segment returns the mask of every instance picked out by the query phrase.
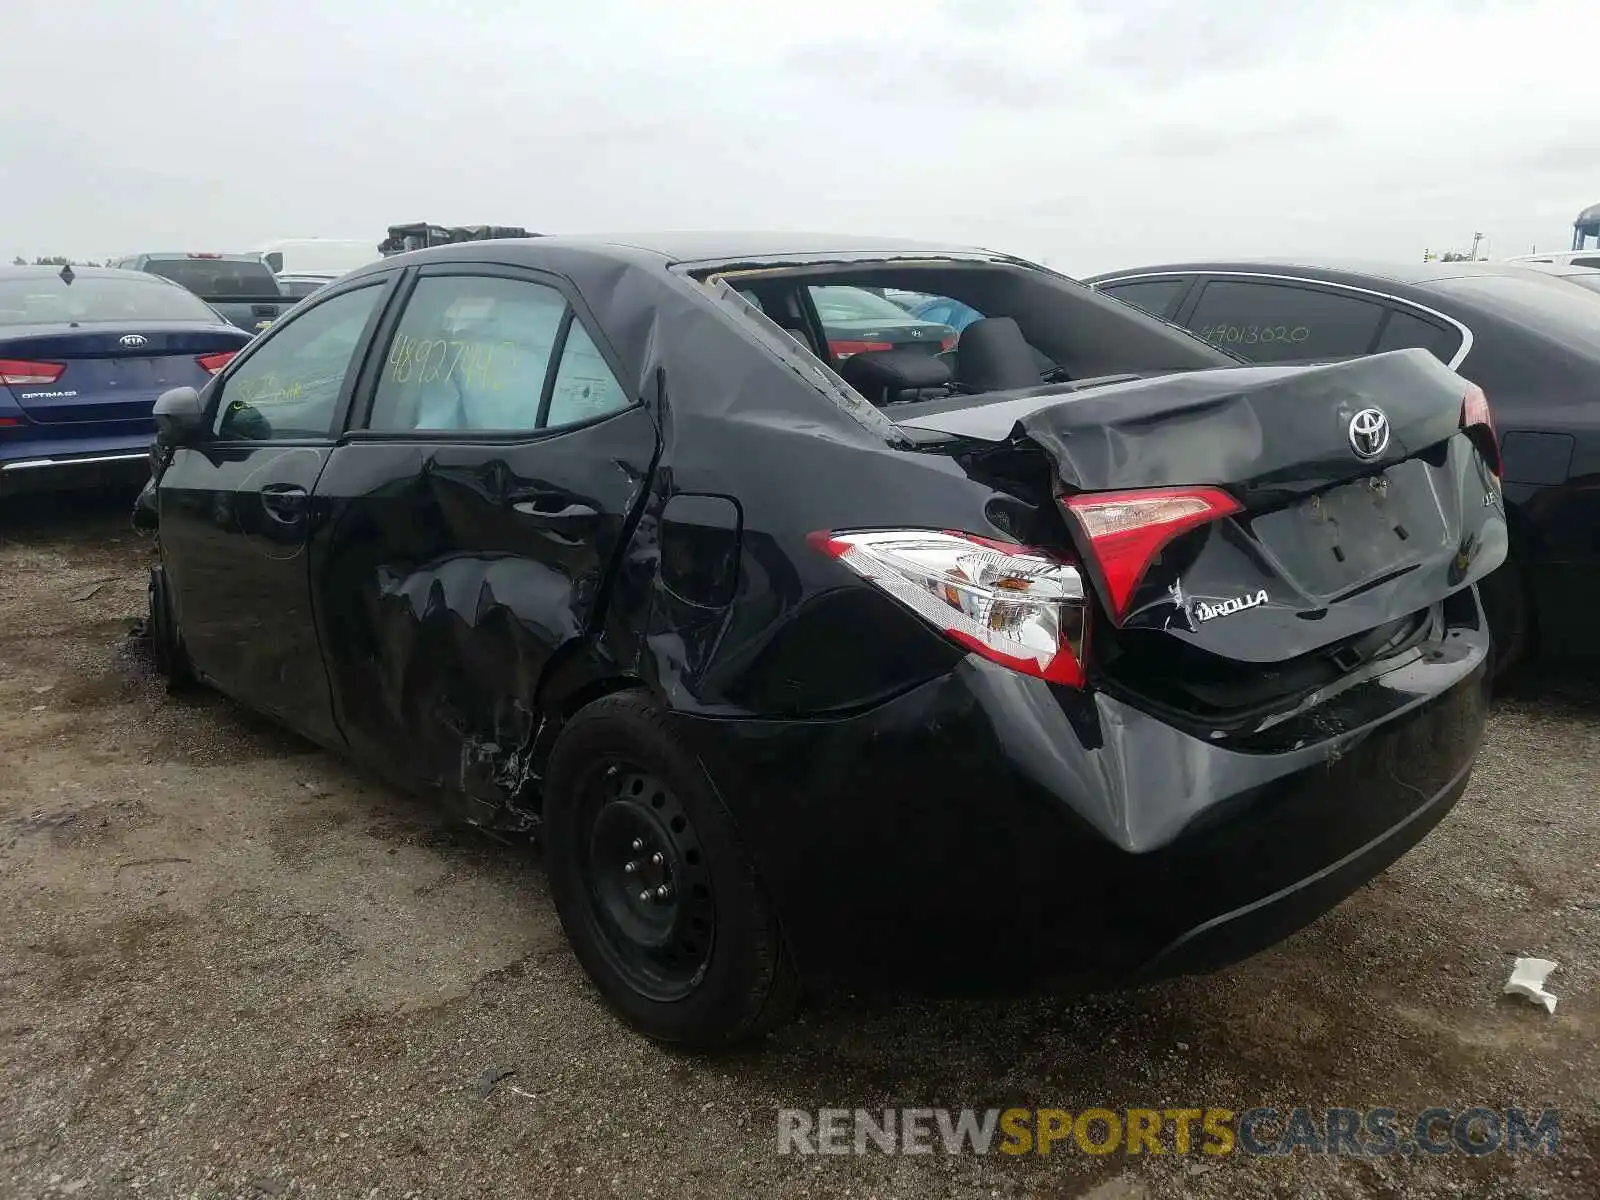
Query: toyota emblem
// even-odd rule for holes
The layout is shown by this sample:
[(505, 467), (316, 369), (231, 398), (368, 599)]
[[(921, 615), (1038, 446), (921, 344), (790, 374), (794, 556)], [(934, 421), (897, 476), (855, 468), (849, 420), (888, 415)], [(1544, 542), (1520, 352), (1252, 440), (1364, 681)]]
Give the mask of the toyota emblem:
[(1385, 452), (1390, 440), (1390, 425), (1384, 413), (1376, 408), (1367, 408), (1358, 412), (1351, 418), (1348, 428), (1348, 439), (1356, 455), (1363, 459), (1373, 459)]
[(119, 338), (119, 344), (125, 347), (138, 347), (146, 345), (148, 340), (145, 336), (138, 334), (128, 334)]

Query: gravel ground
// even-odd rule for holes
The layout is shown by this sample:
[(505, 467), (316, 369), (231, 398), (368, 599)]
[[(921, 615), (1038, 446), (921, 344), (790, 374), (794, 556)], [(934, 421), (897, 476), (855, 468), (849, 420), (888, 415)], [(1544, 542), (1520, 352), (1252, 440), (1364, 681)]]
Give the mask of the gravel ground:
[[(533, 857), (441, 824), (431, 811), (214, 696), (169, 698), (126, 633), (142, 611), (150, 545), (127, 528), (123, 498), (0, 508), (0, 1197), (910, 1196), (1277, 1197), (1600, 1196), (1600, 886), (1595, 780), (1600, 776), (1600, 688), (1577, 677), (1542, 680), (1499, 703), (1469, 795), (1437, 831), (1387, 874), (1289, 942), (1225, 973), (1110, 996), (989, 1004), (834, 1002), (750, 1053), (704, 1061), (671, 1054), (631, 1036), (597, 1001), (567, 949)], [(1119, 1107), (1389, 1106), (1409, 1113), (1434, 1105), (1562, 1109), (1557, 1155), (1365, 1159), (1051, 1155), (801, 1157), (776, 1153), (779, 1107)], [(1556, 958), (1557, 1014), (1499, 993), (1516, 952)]]

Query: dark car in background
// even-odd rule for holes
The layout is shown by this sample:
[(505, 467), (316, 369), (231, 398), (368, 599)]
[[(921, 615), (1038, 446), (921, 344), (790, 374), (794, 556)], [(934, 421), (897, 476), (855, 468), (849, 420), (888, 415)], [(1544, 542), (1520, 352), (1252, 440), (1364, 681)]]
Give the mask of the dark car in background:
[(1509, 566), (1486, 581), (1482, 590), (1496, 636), (1498, 669), (1506, 670), (1539, 649), (1559, 654), (1600, 655), (1600, 632), (1590, 602), (1600, 584), (1600, 297), (1562, 278), (1525, 268), (1534, 264), (1488, 262), (1396, 264), (1230, 261), (1156, 265), (1108, 273), (1090, 280), (1100, 291), (1153, 313), (1253, 362), (1291, 365), (1420, 347), (1484, 389), (1494, 412), (1512, 542)]
[[(579, 959), (608, 1001), (635, 1027), (662, 1040), (710, 1046), (760, 1034), (792, 1012), (803, 980), (915, 990), (1102, 984), (1217, 967), (1275, 941), (1338, 902), (1421, 839), (1463, 792), (1483, 733), (1489, 637), (1473, 585), (1504, 560), (1506, 541), (1483, 393), (1420, 350), (1325, 366), (1253, 368), (1149, 316), (1027, 262), (977, 250), (881, 240), (710, 233), (483, 242), (428, 248), (361, 269), (305, 300), (202, 390), (176, 389), (159, 401), (158, 568), (151, 573), (151, 640), (174, 681), (192, 675), (505, 835), (539, 834), (554, 903)], [(898, 345), (837, 356), (838, 321), (874, 288), (946, 295), (983, 313), (943, 355)]]
[(274, 275), (259, 255), (206, 252), (167, 252), (138, 254), (115, 260), (107, 265), (123, 269), (141, 271), (169, 279), (200, 297), (233, 325), (251, 332), (258, 332), (268, 327), (294, 303), (294, 299), (280, 288)]
[(98, 268), (0, 267), (0, 494), (132, 482), (148, 470), (153, 404), (159, 394), (178, 385), (204, 386), (250, 339), (249, 335), (225, 323), (203, 302), (176, 284), (144, 274)]

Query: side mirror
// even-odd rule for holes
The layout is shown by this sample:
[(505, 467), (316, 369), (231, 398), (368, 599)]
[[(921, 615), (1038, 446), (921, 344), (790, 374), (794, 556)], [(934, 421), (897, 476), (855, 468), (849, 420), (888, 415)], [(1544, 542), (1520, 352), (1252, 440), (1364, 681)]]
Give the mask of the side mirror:
[(155, 402), (153, 413), (158, 441), (175, 446), (187, 445), (197, 441), (208, 429), (205, 407), (197, 390), (188, 386), (181, 386), (162, 393)]

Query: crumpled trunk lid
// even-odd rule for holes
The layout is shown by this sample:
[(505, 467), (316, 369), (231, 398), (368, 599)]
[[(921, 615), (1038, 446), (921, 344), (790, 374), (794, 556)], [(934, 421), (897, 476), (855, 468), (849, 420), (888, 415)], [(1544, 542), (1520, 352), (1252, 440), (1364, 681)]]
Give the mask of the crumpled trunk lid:
[[(1201, 653), (1184, 668), (1202, 670), (1207, 656), (1260, 670), (1318, 651), (1361, 643), (1371, 632), (1407, 621), (1497, 568), (1506, 558), (1507, 530), (1496, 477), (1461, 424), (1468, 383), (1421, 350), (1316, 366), (1222, 369), (1086, 386), (1064, 396), (1047, 388), (1008, 398), (910, 415), (901, 424), (979, 441), (1033, 443), (1054, 465), (1063, 520), (1117, 630), (1111, 642), (1130, 647), (1149, 634), (1176, 653), (1172, 638)], [(1097, 567), (1095, 547), (1064, 501), (1077, 495), (1186, 487), (1219, 487), (1240, 504), (1239, 510), (1177, 536), (1151, 560), (1129, 602), (1116, 614)]]

